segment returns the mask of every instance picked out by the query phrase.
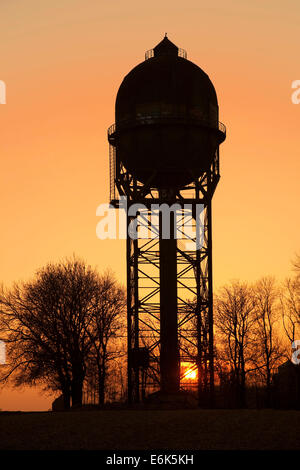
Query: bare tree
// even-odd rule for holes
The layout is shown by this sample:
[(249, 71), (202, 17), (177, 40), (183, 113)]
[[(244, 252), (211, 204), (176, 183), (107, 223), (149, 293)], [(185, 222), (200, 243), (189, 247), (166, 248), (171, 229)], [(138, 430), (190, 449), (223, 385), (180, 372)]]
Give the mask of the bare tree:
[(292, 263), (295, 274), (294, 277), (286, 279), (284, 282), (281, 297), (281, 305), (283, 325), (286, 336), (289, 343), (287, 356), (290, 358), (291, 352), (291, 345), (294, 341), (300, 337), (300, 259), (299, 255), (296, 255), (295, 259)]
[(95, 309), (101, 316), (100, 305), (102, 287), (98, 273), (79, 259), (74, 259), (56, 264), (49, 264), (37, 272), (36, 277), (33, 281), (16, 285), (11, 289), (2, 291), (0, 299), (0, 332), (7, 345), (7, 356), (9, 361), (1, 377), (2, 381), (11, 380), (14, 385), (19, 386), (25, 384), (43, 384), (45, 389), (60, 390), (63, 394), (66, 409), (70, 406), (70, 396), (72, 400), (72, 406), (80, 406), (82, 402), (82, 391), (90, 356), (94, 346), (91, 340), (91, 331), (97, 331)]
[(246, 374), (252, 369), (253, 357), (255, 354), (255, 337), (253, 332), (255, 321), (255, 306), (252, 293), (248, 284), (237, 281), (233, 281), (230, 285), (224, 286), (216, 297), (215, 306), (215, 322), (221, 343), (218, 348), (220, 354), (224, 363), (228, 366), (231, 382), (235, 388), (236, 396), (236, 402), (239, 407), (246, 407)]
[(295, 273), (296, 277), (298, 277), (299, 279), (300, 273), (300, 255), (298, 254), (296, 254), (294, 260), (292, 260), (292, 263), (293, 269)]
[(126, 298), (124, 289), (120, 287), (111, 273), (107, 272), (102, 276), (99, 276), (98, 280), (99, 286), (93, 300), (93, 306), (91, 314), (91, 324), (87, 331), (90, 339), (91, 347), (89, 355), (89, 374), (95, 374), (97, 378), (96, 382), (98, 390), (98, 398), (100, 406), (104, 404), (105, 398), (106, 381), (108, 372), (108, 366), (111, 361), (118, 360), (125, 354), (124, 349), (124, 344), (120, 339), (121, 332), (124, 331)]
[(253, 292), (255, 307), (255, 322), (256, 342), (255, 346), (257, 350), (257, 355), (252, 359), (257, 368), (257, 371), (263, 379), (266, 386), (267, 398), (266, 406), (270, 406), (271, 402), (271, 380), (274, 369), (279, 363), (283, 356), (283, 349), (278, 338), (277, 330), (279, 315), (279, 292), (273, 277), (264, 277), (254, 284)]

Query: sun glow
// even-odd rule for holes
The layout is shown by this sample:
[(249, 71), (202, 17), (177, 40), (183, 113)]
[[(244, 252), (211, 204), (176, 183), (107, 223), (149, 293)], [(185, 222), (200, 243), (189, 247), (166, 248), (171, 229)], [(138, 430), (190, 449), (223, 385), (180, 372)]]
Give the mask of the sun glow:
[(192, 381), (196, 380), (198, 376), (197, 369), (198, 368), (193, 367), (189, 364), (182, 363), (182, 374), (181, 376), (183, 381)]
[(197, 374), (196, 370), (193, 370), (192, 369), (188, 370), (184, 375), (184, 378), (189, 379), (195, 379), (197, 378)]

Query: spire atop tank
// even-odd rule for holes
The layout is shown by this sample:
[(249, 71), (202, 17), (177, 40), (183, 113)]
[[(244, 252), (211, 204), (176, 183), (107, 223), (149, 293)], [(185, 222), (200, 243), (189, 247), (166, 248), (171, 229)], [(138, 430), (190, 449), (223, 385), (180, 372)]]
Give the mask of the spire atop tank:
[(154, 57), (156, 57), (160, 55), (174, 55), (178, 56), (178, 52), (179, 48), (173, 43), (168, 39), (167, 34), (166, 32), (163, 40), (154, 47)]

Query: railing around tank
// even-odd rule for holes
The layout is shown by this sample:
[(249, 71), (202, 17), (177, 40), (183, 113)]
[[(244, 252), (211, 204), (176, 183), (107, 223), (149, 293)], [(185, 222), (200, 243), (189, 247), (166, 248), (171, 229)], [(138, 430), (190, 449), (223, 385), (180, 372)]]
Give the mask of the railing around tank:
[(111, 125), (108, 129), (108, 136), (110, 136), (114, 134), (116, 130), (116, 125), (115, 123)]
[(224, 134), (226, 135), (226, 127), (223, 123), (219, 121), (218, 124), (218, 130), (219, 130)]
[(110, 188), (110, 201), (112, 201), (116, 199), (116, 187), (115, 183), (116, 173), (116, 148), (112, 145), (110, 143), (109, 148), (109, 168)]
[[(145, 52), (145, 60), (147, 60), (154, 57), (154, 49), (151, 49)], [(184, 49), (180, 48), (178, 48), (178, 56), (182, 58), (187, 59), (187, 53)]]
[[(218, 130), (226, 137), (226, 127), (220, 120), (215, 126), (210, 122), (196, 118), (179, 115), (171, 115), (154, 114), (150, 115), (137, 117), (134, 119), (119, 121), (118, 125), (120, 129), (124, 129), (133, 127), (145, 124), (156, 124), (175, 121), (180, 123), (189, 124), (196, 124), (205, 127)], [(108, 128), (108, 138), (109, 142), (113, 145), (115, 140), (116, 128), (116, 122)]]
[(148, 50), (145, 53), (145, 60), (147, 60), (154, 57), (154, 50), (152, 49)]

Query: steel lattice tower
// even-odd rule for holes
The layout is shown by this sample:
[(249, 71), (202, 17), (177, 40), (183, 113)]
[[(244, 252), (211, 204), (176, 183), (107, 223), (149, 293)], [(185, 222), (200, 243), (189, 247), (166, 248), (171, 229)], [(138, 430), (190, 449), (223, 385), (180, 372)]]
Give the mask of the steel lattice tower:
[[(126, 91), (130, 98), (120, 96), (121, 85), (116, 106), (116, 123), (108, 129), (108, 138), (110, 145), (110, 199), (113, 206), (126, 211), (127, 243), (127, 324), (128, 346), (128, 402), (138, 402), (147, 395), (158, 390), (165, 394), (176, 394), (186, 386), (181, 366), (184, 362), (197, 371), (197, 385), (199, 404), (213, 406), (214, 384), (213, 299), (212, 268), (212, 219), (211, 204), (213, 195), (219, 180), (219, 145), (226, 137), (225, 126), (217, 120), (215, 114), (210, 120), (187, 112), (174, 111), (174, 106), (168, 108), (165, 104), (177, 98), (163, 99), (169, 93), (165, 86), (159, 94), (162, 105), (158, 113), (157, 102), (147, 95), (148, 103), (155, 102), (155, 106), (141, 113), (134, 111), (130, 117), (124, 111), (124, 101), (132, 102), (133, 90)], [(146, 52), (146, 61), (158, 69), (179, 60), (180, 67), (186, 67), (185, 62), (194, 65), (186, 59), (186, 52), (179, 49), (165, 37), (154, 50)], [(166, 147), (166, 142), (170, 147), (170, 154), (178, 163), (177, 168), (167, 163), (164, 169), (154, 161), (153, 168), (147, 159), (147, 164), (136, 164), (138, 158), (132, 156), (137, 145), (137, 156)], [(190, 165), (185, 166), (185, 155), (194, 155), (194, 146), (191, 152), (188, 142), (195, 139), (199, 160), (205, 159), (205, 164), (198, 165), (197, 157), (191, 157)], [(173, 138), (183, 129), (183, 146), (172, 147)], [(167, 225), (168, 237), (164, 235), (163, 207), (170, 209)], [(137, 80), (130, 77), (134, 70), (122, 82), (130, 79), (137, 88)], [(148, 149), (152, 144), (148, 132), (153, 133), (153, 141), (157, 147)], [(213, 95), (210, 89), (207, 94), (204, 84), (201, 96)], [(181, 80), (187, 78), (182, 71)], [(213, 101), (214, 97), (208, 96), (207, 100)], [(153, 73), (149, 67), (148, 76)], [(160, 74), (158, 80), (164, 81)], [(143, 142), (147, 143), (143, 149)]]

